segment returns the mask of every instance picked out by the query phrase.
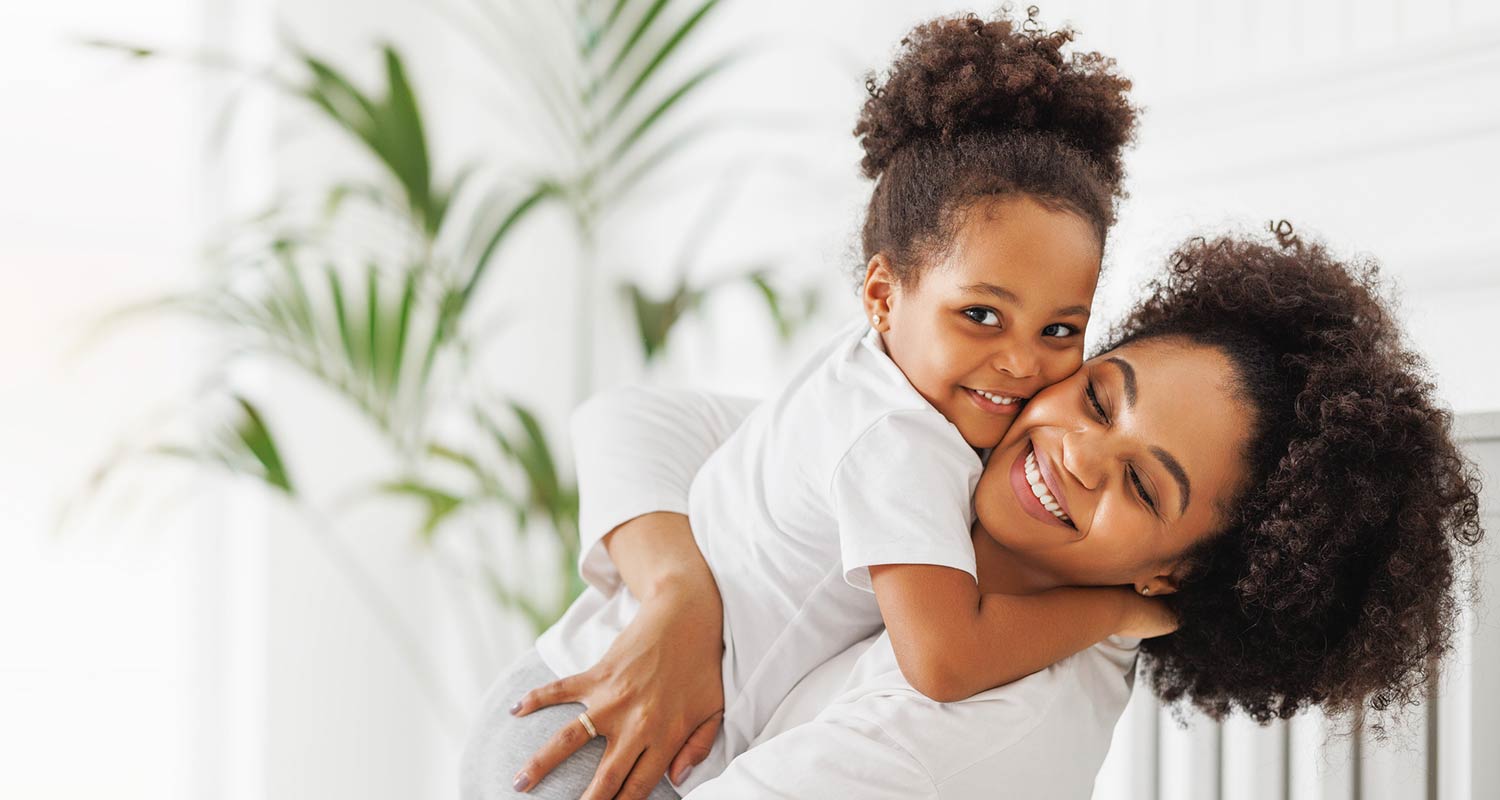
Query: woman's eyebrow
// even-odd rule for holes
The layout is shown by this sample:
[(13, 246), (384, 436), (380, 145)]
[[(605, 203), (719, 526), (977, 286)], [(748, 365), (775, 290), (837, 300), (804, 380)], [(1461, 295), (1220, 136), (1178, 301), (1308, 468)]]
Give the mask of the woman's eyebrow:
[(1181, 498), (1179, 512), (1179, 516), (1184, 515), (1190, 499), (1190, 482), (1185, 470), (1177, 460), (1171, 454), (1159, 447), (1153, 446), (1149, 449), (1156, 456), (1163, 466), (1172, 476), (1178, 485)]
[(1124, 383), (1127, 404), (1132, 407), (1136, 402), (1138, 395), (1137, 383), (1135, 370), (1131, 364), (1118, 356), (1112, 356), (1106, 359), (1104, 363), (1112, 364), (1121, 371)]
[[(1185, 470), (1177, 459), (1162, 448), (1153, 446), (1149, 448), (1177, 483), (1181, 499), (1180, 503), (1179, 516), (1185, 513), (1190, 499), (1190, 481)], [(1121, 373), (1123, 380), (1127, 405), (1133, 407), (1138, 399), (1138, 387), (1135, 370), (1129, 362), (1117, 356), (1111, 356), (1103, 362), (1115, 366)]]

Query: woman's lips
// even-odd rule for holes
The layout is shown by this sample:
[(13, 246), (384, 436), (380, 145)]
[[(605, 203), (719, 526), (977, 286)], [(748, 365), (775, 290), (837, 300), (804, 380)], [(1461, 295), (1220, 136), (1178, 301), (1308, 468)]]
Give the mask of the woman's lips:
[[(1023, 511), (1040, 521), (1071, 531), (1076, 530), (1063, 522), (1046, 509), (1034, 495), (1027, 479), (1024, 466), (1026, 457), (1033, 449), (1029, 443), (1018, 454), (1009, 471), (1010, 484)], [(1042, 463), (1040, 457), (1037, 462)]]
[[(1047, 456), (1041, 453), (1036, 453), (1036, 461), (1042, 480), (1048, 491), (1060, 508), (1062, 513), (1073, 519), (1071, 511), (1065, 498), (1059, 490), (1062, 484), (1058, 478), (1054, 464)], [(1034, 444), (1031, 448), (1035, 453)]]

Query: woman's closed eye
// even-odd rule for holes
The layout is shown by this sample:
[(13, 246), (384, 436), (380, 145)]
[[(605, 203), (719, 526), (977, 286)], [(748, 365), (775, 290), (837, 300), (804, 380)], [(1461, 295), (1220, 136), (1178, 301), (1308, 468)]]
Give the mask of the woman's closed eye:
[(1140, 478), (1138, 473), (1134, 467), (1127, 467), (1127, 473), (1142, 501), (1146, 503), (1153, 513), (1158, 513), (1157, 504), (1146, 489)]
[[(1127, 477), (1140, 498), (1150, 509), (1153, 513), (1159, 515), (1158, 507), (1154, 499), (1145, 487), (1136, 469), (1132, 466), (1127, 466)], [(1097, 395), (1092, 380), (1085, 383), (1085, 395), (1096, 417), (1105, 424), (1109, 424), (1110, 420), (1108, 415)]]
[(1106, 424), (1110, 422), (1109, 418), (1098, 398), (1094, 388), (1092, 380), (1086, 382), (1085, 387), (1085, 395), (1097, 419)]

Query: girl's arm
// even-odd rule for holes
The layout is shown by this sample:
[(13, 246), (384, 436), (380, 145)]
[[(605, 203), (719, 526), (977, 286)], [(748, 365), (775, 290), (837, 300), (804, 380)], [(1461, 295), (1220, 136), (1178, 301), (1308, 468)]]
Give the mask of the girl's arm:
[(1064, 587), (1030, 595), (980, 594), (972, 576), (952, 568), (919, 564), (888, 564), (869, 567), (872, 583), (902, 673), (915, 689), (933, 700), (950, 703), (1011, 682), (1085, 649), (1114, 634), (1145, 638), (1168, 634), (1177, 626), (1162, 601), (1138, 596), (1127, 587)]
[[(609, 747), (584, 798), (645, 798), (668, 770), (679, 783), (690, 767), (706, 757), (715, 735), (723, 704), (720, 664), (722, 652), (722, 609), (716, 584), (693, 539), (686, 515), (688, 490), (699, 467), (754, 406), (751, 401), (702, 393), (625, 389), (598, 395), (575, 412), (572, 425), (580, 490), (580, 569), (587, 582), (606, 594), (621, 590), (621, 583), (642, 603), (635, 617), (596, 666), (527, 693), (512, 712), (522, 715), (557, 703), (582, 702)], [(528, 790), (589, 740), (579, 723), (569, 723), (529, 759), (516, 776), (516, 785)]]

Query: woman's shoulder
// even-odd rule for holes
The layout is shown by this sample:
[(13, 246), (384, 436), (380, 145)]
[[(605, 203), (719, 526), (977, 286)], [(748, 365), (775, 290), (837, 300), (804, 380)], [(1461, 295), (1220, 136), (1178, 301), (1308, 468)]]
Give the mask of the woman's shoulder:
[(878, 725), (896, 742), (920, 761), (939, 785), (952, 781), (955, 785), (1004, 779), (1008, 786), (1015, 782), (1056, 780), (1059, 773), (1086, 773), (1090, 782), (1105, 756), (1114, 726), (1130, 697), (1138, 641), (1115, 636), (1024, 678), (955, 703), (937, 703), (915, 691), (900, 673), (888, 636), (882, 635), (859, 659), (842, 694), (820, 716), (855, 717)]

